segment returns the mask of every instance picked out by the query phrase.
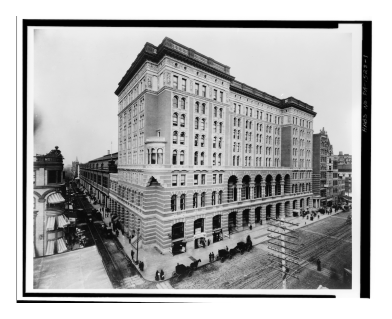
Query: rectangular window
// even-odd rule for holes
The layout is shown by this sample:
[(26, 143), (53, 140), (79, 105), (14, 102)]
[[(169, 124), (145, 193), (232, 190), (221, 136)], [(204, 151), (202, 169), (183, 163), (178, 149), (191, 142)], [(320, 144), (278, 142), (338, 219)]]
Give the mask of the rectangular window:
[(172, 186), (177, 186), (177, 175), (172, 175)]
[(214, 96), (213, 98), (216, 102), (217, 98), (217, 91), (218, 90), (214, 89)]
[(198, 95), (199, 95), (199, 85), (197, 82), (195, 85), (195, 94)]
[(185, 186), (186, 175), (181, 175), (181, 186)]
[(182, 79), (182, 90), (185, 91), (186, 91), (186, 79)]
[(173, 87), (176, 89), (178, 89), (178, 76), (173, 76)]
[(221, 184), (223, 181), (223, 174), (219, 174), (219, 183)]
[(223, 102), (223, 93), (224, 92), (220, 91), (220, 102)]
[(198, 185), (198, 174), (194, 174), (194, 185)]
[(202, 96), (205, 97), (206, 97), (206, 86), (202, 86)]
[(216, 184), (216, 174), (213, 174), (213, 184)]
[(202, 174), (201, 177), (201, 184), (204, 185), (205, 183), (205, 174)]

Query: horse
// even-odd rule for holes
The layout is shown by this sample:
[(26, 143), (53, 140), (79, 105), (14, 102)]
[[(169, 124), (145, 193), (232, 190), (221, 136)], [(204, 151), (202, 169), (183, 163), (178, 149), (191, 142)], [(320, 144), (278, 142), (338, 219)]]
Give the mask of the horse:
[(236, 256), (237, 250), (236, 248), (235, 248), (231, 249), (229, 251), (229, 256), (230, 260), (235, 254)]
[(200, 258), (199, 260), (197, 260), (191, 263), (190, 266), (191, 269), (197, 269), (199, 261), (200, 262), (201, 262)]

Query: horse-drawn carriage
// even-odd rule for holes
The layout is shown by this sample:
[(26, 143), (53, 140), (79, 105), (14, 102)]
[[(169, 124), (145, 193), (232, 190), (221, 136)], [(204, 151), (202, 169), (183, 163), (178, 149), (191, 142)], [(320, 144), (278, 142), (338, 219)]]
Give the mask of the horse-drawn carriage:
[(228, 251), (225, 249), (220, 249), (222, 250), (218, 250), (218, 254), (216, 258), (216, 260), (221, 260), (221, 262), (225, 262), (223, 261), (229, 258), (229, 251)]
[(176, 269), (172, 274), (172, 277), (178, 277), (178, 279), (181, 279), (186, 276), (190, 274), (191, 270), (191, 268), (182, 264), (177, 264)]

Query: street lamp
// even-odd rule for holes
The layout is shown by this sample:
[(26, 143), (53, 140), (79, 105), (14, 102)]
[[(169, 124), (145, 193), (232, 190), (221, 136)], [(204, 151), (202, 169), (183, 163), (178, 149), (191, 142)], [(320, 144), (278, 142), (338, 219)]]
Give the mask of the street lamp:
[(136, 239), (137, 245), (137, 252), (135, 264), (137, 264), (135, 265), (139, 264), (138, 255), (138, 248), (139, 236), (140, 228), (138, 228), (137, 231), (137, 241)]

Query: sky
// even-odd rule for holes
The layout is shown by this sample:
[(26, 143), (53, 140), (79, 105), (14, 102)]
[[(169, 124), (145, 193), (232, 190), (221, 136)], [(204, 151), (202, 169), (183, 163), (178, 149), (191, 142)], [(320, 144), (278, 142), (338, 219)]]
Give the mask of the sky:
[(333, 146), (334, 154), (340, 152), (352, 154), (351, 119), (352, 110), (351, 105), (351, 34), (324, 30), (317, 31), (303, 30), (227, 29), (155, 28), (50, 28), (34, 30), (34, 154), (46, 154), (56, 146), (63, 152), (65, 166), (78, 158), (81, 163), (103, 156), (110, 150), (117, 153), (117, 116), (118, 106), (115, 91), (119, 82), (147, 41), (158, 46), (166, 36), (213, 59), (230, 67), (230, 73), (237, 80), (279, 98), (294, 97), (313, 106), (317, 114), (313, 122), (314, 134), (324, 127)]

